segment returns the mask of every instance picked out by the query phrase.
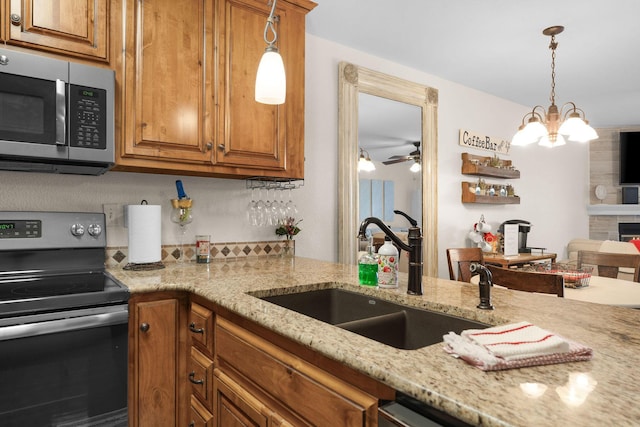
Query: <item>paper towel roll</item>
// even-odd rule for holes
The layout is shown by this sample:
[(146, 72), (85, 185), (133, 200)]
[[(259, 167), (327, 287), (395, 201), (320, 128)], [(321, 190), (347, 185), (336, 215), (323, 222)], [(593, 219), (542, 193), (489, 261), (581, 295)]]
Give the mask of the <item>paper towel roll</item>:
[(161, 261), (161, 205), (141, 205), (127, 205), (129, 254), (129, 263), (151, 263)]

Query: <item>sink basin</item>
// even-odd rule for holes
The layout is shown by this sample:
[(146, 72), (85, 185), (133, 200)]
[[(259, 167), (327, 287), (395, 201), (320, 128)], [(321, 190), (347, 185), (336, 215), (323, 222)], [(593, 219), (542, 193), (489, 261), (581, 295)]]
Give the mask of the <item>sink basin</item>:
[(342, 289), (325, 289), (282, 295), (265, 297), (261, 299), (355, 333), (396, 348), (410, 350), (442, 342), (442, 336), (451, 331), (458, 333), (466, 329), (484, 329), (490, 325), (439, 312), (413, 307)]

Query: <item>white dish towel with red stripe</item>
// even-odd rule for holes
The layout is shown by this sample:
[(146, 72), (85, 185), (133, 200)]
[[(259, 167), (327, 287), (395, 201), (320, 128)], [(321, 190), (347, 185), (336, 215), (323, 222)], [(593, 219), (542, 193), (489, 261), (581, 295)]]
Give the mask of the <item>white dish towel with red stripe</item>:
[(592, 349), (563, 338), (551, 332), (547, 331), (528, 322), (520, 322), (513, 324), (503, 325), (486, 329), (472, 329), (463, 331), (460, 335), (451, 332), (443, 337), (445, 344), (445, 351), (458, 357), (483, 370), (496, 370), (555, 363), (559, 363), (583, 360), (589, 360), (592, 355)]

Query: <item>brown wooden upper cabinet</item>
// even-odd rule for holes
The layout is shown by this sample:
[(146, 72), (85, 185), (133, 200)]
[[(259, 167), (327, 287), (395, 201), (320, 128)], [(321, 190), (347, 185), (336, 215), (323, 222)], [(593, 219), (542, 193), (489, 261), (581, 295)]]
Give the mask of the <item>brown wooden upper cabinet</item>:
[(110, 0), (5, 0), (0, 3), (2, 10), (1, 22), (3, 29), (2, 36), (7, 44), (47, 51), (68, 56), (108, 62), (109, 20)]
[(308, 0), (278, 0), (277, 43), (284, 61), (287, 78), (287, 98), (285, 104), (277, 106), (259, 104), (254, 99), (254, 86), (257, 67), (266, 45), (263, 39), (264, 27), (270, 8), (266, 0), (122, 0), (125, 34), (122, 40), (116, 33), (113, 44), (124, 46), (125, 54), (115, 66), (120, 94), (119, 128), (121, 132), (115, 170), (227, 177), (265, 176), (295, 178), (304, 178), (304, 80), (305, 16), (316, 4)]

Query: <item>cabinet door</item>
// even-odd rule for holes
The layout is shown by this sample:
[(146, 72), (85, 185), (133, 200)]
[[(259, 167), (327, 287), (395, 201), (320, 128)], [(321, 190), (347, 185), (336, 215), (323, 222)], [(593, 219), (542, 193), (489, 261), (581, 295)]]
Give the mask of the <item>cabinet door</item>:
[(278, 2), (276, 30), (278, 35), (277, 44), (284, 61), (287, 80), (287, 98), (284, 105), (267, 105), (256, 102), (254, 96), (257, 67), (266, 47), (264, 39), (264, 28), (270, 9), (266, 1), (244, 0), (227, 0), (219, 2), (218, 21), (219, 40), (218, 47), (220, 53), (218, 91), (224, 97), (218, 111), (220, 124), (215, 153), (215, 164), (264, 170), (267, 175), (303, 178), (304, 152), (303, 124), (304, 120), (304, 11), (295, 9), (287, 2)]
[(214, 380), (214, 410), (216, 423), (215, 427), (266, 427), (269, 425), (270, 413), (266, 406), (224, 374), (216, 369)]
[(107, 60), (109, 0), (10, 0), (9, 13), (6, 14), (4, 24), (9, 38), (8, 43), (60, 53), (68, 55), (87, 57), (91, 59)]
[[(126, 0), (126, 9), (124, 113), (121, 119), (124, 124), (124, 134), (119, 155), (123, 160), (116, 163), (136, 167), (136, 159), (146, 159), (159, 162), (145, 164), (146, 168), (188, 170), (188, 164), (210, 164), (213, 126), (210, 116), (213, 108), (212, 80), (215, 74), (212, 67), (214, 52), (212, 32), (213, 10), (213, 0)], [(133, 157), (128, 163), (126, 157)]]
[[(269, 12), (266, 2), (259, 2), (227, 0), (219, 2), (219, 20), (220, 42), (219, 47), (221, 54), (219, 75), (224, 77), (218, 83), (225, 100), (220, 109), (219, 121), (225, 124), (225, 128), (219, 128), (215, 159), (217, 165), (241, 166), (263, 169), (285, 170), (286, 140), (286, 104), (278, 106), (257, 103), (254, 98), (255, 78), (259, 61), (266, 47), (263, 37), (265, 25)], [(278, 23), (276, 26), (279, 37), (283, 35), (284, 27)], [(278, 44), (281, 49), (286, 48), (280, 38)], [(277, 12), (281, 16), (284, 11), (280, 8)]]
[(164, 300), (137, 302), (131, 311), (130, 329), (134, 337), (134, 347), (130, 353), (134, 366), (133, 380), (134, 386), (133, 395), (135, 409), (131, 412), (134, 418), (131, 425), (142, 426), (164, 426), (179, 425), (177, 388), (178, 356), (179, 352), (178, 337), (179, 302), (175, 299), (162, 299)]

